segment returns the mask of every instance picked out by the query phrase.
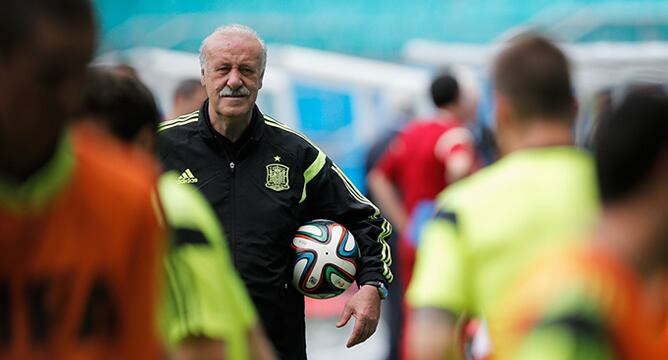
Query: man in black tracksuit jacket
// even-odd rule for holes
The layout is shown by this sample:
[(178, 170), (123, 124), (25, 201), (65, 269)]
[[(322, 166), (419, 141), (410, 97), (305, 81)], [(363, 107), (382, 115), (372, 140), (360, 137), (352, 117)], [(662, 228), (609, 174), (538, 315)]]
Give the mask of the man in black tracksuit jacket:
[(236, 25), (220, 28), (205, 40), (201, 51), (202, 79), (209, 97), (198, 111), (160, 124), (160, 157), (167, 170), (175, 170), (182, 174), (178, 181), (197, 186), (213, 206), (224, 228), (235, 265), (247, 287), (269, 336), (282, 359), (306, 359), (303, 297), (290, 283), (294, 251), (290, 245), (298, 227), (312, 219), (328, 219), (341, 223), (353, 233), (361, 251), (357, 281), (361, 288), (347, 304), (338, 326), (345, 324), (352, 314), (357, 320), (348, 347), (366, 340), (375, 331), (380, 311), (379, 306), (388, 282), (392, 281), (390, 252), (385, 239), (391, 234), (391, 227), (374, 205), (365, 199), (334, 163), (304, 136), (262, 113), (254, 103), (262, 82), (266, 52), (264, 45), (250, 28)]

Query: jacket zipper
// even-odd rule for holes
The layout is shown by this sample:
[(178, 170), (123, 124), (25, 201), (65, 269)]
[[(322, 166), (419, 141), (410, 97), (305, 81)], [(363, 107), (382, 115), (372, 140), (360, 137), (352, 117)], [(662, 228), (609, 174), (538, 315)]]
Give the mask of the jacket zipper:
[(237, 231), (237, 224), (236, 217), (237, 219), (236, 188), (236, 182), (235, 169), (236, 165), (234, 161), (230, 161), (229, 165), (231, 180), (231, 189), (230, 189), (232, 205), (232, 225), (232, 239), (227, 240), (234, 244), (231, 249), (231, 253), (234, 263), (236, 263), (236, 253)]
[(239, 159), (243, 149), (247, 147), (248, 143), (247, 141), (237, 153), (236, 156), (233, 156), (224, 150), (225, 155), (229, 162), (228, 167), (229, 165), (230, 175), (232, 180), (230, 189), (232, 208), (232, 228), (230, 232), (232, 238), (227, 240), (230, 246), (232, 259), (234, 264), (236, 264), (237, 252), (236, 250), (237, 246), (237, 209), (236, 186), (236, 176), (235, 176), (237, 164), (240, 160)]

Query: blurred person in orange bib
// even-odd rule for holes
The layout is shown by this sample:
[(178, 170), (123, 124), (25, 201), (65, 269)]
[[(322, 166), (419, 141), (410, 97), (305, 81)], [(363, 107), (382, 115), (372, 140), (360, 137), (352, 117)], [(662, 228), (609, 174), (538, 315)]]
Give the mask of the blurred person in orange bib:
[(96, 35), (92, 5), (86, 0), (6, 0), (0, 17), (0, 193), (0, 359), (154, 359), (158, 357), (154, 312), (159, 245), (164, 236), (154, 191), (157, 178), (157, 167), (149, 158), (132, 153), (94, 129), (84, 126), (69, 127), (68, 120), (76, 111), (81, 100), (87, 65), (95, 51)]

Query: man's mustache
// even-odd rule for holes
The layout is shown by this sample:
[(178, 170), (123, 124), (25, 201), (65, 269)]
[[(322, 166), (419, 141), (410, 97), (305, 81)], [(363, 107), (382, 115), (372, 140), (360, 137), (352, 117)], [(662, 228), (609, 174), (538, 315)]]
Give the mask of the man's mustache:
[(250, 91), (243, 85), (236, 89), (231, 89), (231, 88), (227, 86), (222, 89), (219, 93), (220, 98), (221, 97), (230, 96), (246, 96), (250, 95)]

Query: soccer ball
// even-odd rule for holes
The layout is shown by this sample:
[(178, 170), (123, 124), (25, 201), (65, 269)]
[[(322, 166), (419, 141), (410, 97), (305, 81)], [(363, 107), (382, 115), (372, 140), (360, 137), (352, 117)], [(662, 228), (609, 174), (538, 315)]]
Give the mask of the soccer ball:
[(292, 282), (296, 289), (306, 296), (313, 298), (322, 299), (334, 297), (344, 292), (354, 281), (357, 270), (357, 260), (359, 256), (359, 250), (353, 235), (343, 226), (333, 221), (320, 219), (308, 222), (299, 228), (292, 241), (292, 246), (296, 253), (293, 268)]

